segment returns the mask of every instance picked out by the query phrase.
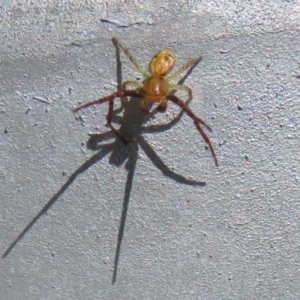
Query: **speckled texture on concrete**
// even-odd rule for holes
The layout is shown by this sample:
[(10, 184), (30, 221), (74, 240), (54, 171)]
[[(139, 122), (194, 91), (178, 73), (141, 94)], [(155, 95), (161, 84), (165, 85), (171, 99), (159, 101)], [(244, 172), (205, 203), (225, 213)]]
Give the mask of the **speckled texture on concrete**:
[[(58, 194), (58, 200), (37, 221), (0, 264), (0, 287), (1, 299), (13, 300), (18, 299), (300, 299), (300, 166), (300, 120), (300, 1), (275, 1), (263, 5), (259, 1), (219, 4), (208, 1), (69, 1), (59, 4), (44, 1), (11, 1), (0, 5), (0, 192), (0, 250), (2, 254), (45, 205)], [(190, 119), (186, 116), (169, 128), (153, 125), (169, 123), (180, 112), (171, 103), (167, 112), (147, 121), (139, 113), (136, 100), (132, 100), (116, 120), (120, 122), (122, 133), (132, 138), (126, 147), (113, 136), (105, 125), (106, 105), (90, 108), (75, 115), (71, 109), (77, 105), (109, 93), (117, 89), (116, 52), (111, 42), (112, 35), (118, 37), (131, 51), (144, 67), (155, 52), (163, 47), (171, 47), (176, 54), (179, 66), (189, 59), (202, 55), (203, 59), (184, 82), (193, 89), (194, 99), (190, 105), (194, 112), (209, 123), (214, 130), (209, 135), (216, 150), (220, 165), (217, 169), (209, 152)], [(127, 199), (129, 203), (117, 269), (116, 283), (112, 284), (123, 202)], [(136, 79), (139, 75), (125, 56), (121, 53), (123, 80)], [(97, 149), (91, 150), (88, 133), (105, 133)]]

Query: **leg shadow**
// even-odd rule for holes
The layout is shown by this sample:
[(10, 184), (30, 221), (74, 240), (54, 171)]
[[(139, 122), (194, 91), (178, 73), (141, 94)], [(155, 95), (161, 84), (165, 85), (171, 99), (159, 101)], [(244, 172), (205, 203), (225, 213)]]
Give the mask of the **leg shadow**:
[(58, 199), (68, 188), (78, 176), (84, 172), (107, 155), (108, 153), (112, 151), (114, 145), (113, 143), (102, 147), (104, 148), (103, 149), (97, 153), (88, 160), (82, 165), (71, 175), (67, 181), (56, 194), (53, 195), (53, 196), (48, 202), (31, 221), (11, 244), (1, 257), (5, 258), (11, 251), (21, 239), (29, 230), (43, 214), (47, 212), (47, 210), (51, 208), (51, 207)]

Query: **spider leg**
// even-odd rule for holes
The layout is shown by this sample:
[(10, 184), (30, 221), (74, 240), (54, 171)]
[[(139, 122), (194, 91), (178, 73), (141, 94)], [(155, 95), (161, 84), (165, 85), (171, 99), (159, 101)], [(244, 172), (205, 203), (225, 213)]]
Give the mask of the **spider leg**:
[(123, 84), (123, 90), (126, 91), (126, 86), (128, 86), (128, 85), (137, 89), (139, 89), (143, 88), (143, 84), (137, 81), (125, 81)]
[[(202, 57), (198, 57), (200, 58), (193, 59), (189, 61), (179, 69), (173, 74), (166, 78), (169, 80), (169, 81), (174, 79), (181, 74), (185, 70), (190, 68), (190, 70), (194, 68), (202, 59)], [(170, 85), (170, 90), (171, 90), (170, 94), (172, 94), (176, 91), (179, 90), (183, 90), (187, 92), (188, 94), (188, 98), (186, 102), (184, 103), (187, 105), (190, 103), (193, 97), (192, 96), (192, 90), (188, 86), (182, 85), (179, 82), (178, 84), (172, 85)]]
[(121, 139), (123, 143), (126, 144), (128, 143), (119, 133), (116, 128), (112, 125), (113, 112), (114, 102), (114, 98), (110, 101), (109, 102), (109, 108), (107, 116), (107, 123), (108, 125), (117, 137), (119, 137), (120, 141)]
[(187, 92), (188, 94), (188, 98), (186, 102), (185, 103), (187, 106), (190, 103), (193, 97), (192, 96), (192, 92), (191, 88), (187, 87), (189, 86), (181, 85), (170, 85), (170, 90), (172, 90), (171, 94), (173, 91), (182, 90), (183, 90)]
[(126, 47), (121, 44), (114, 36), (112, 39), (112, 41), (115, 46), (119, 46), (123, 51), (124, 53), (129, 59), (133, 64), (140, 74), (145, 78), (147, 78), (149, 76), (145, 70), (139, 65), (133, 56)]
[(184, 102), (180, 100), (177, 96), (173, 95), (170, 95), (166, 98), (171, 101), (180, 107), (189, 117), (193, 119), (195, 125), (198, 131), (209, 147), (209, 148), (211, 152), (216, 166), (218, 166), (218, 162), (212, 145), (208, 137), (201, 127), (200, 124), (204, 125), (210, 132), (211, 130), (211, 129), (204, 121), (199, 118), (188, 108)]
[(166, 111), (167, 107), (167, 100), (164, 96), (164, 98), (162, 98), (159, 104), (156, 108), (157, 111), (162, 113)]
[(160, 101), (154, 108), (149, 110), (149, 102), (152, 108), (153, 102), (150, 101), (144, 98), (141, 100), (139, 106), (142, 113), (146, 116), (153, 116), (155, 113), (157, 111), (161, 113), (165, 112), (167, 108), (167, 99), (165, 96), (161, 98)]
[(127, 141), (121, 136), (117, 130), (112, 124), (113, 112), (114, 100), (115, 98), (130, 97), (139, 97), (141, 96), (139, 92), (134, 90), (126, 90), (128, 91), (116, 92), (110, 95), (87, 103), (77, 107), (73, 109), (74, 113), (82, 109), (93, 105), (100, 104), (107, 102), (109, 103), (109, 108), (107, 116), (107, 123), (108, 125), (115, 134), (117, 136), (127, 145)]
[(148, 101), (147, 100), (143, 98), (140, 102), (139, 105), (141, 111), (143, 115), (147, 116), (151, 113), (150, 112), (147, 106)]
[[(131, 86), (131, 87), (136, 89), (137, 91), (142, 89), (143, 85), (140, 82), (136, 81), (125, 81), (124, 83), (123, 81), (122, 88), (123, 92), (127, 90), (127, 86)], [(125, 109), (126, 105), (128, 102), (128, 100), (126, 100), (123, 98), (121, 98), (121, 110), (124, 109)]]
[(192, 59), (189, 61), (174, 73), (166, 78), (168, 79), (166, 80), (170, 80), (169, 81), (174, 79), (179, 76), (182, 72), (189, 68), (194, 66), (199, 63), (202, 59), (202, 57), (198, 57), (200, 58)]

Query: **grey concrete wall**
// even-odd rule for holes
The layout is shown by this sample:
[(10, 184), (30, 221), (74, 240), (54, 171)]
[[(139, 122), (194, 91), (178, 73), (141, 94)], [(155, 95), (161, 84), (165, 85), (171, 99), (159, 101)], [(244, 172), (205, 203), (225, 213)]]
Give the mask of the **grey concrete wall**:
[[(86, 1), (66, 1), (63, 5), (42, 1), (12, 1), (1, 4), (0, 31), (0, 192), (1, 202), (0, 234), (2, 254), (34, 218), (38, 219), (6, 257), (0, 261), (0, 299), (300, 299), (299, 225), (300, 217), (299, 159), (300, 105), (300, 1), (275, 1), (264, 5), (260, 1), (214, 4), (209, 1)], [(189, 59), (202, 55), (203, 59), (184, 82), (193, 89), (194, 97), (190, 107), (214, 129), (208, 134), (217, 153), (219, 168), (215, 167), (211, 155), (190, 119), (185, 115), (173, 126), (159, 126), (171, 122), (180, 111), (170, 103), (167, 112), (147, 120), (139, 113), (137, 100), (132, 99), (115, 119), (122, 132), (131, 141), (126, 147), (111, 134), (105, 125), (107, 105), (89, 108), (75, 115), (71, 109), (79, 104), (109, 94), (117, 89), (116, 52), (111, 42), (112, 35), (118, 37), (145, 67), (154, 53), (165, 46), (176, 52), (179, 66)], [(140, 76), (122, 52), (122, 80), (136, 80)], [(92, 150), (88, 133), (103, 133)], [(55, 202), (40, 219), (38, 213), (50, 201)], [(128, 205), (126, 221), (121, 207)], [(122, 243), (118, 241), (124, 228)], [(180, 91), (178, 97), (186, 97)]]

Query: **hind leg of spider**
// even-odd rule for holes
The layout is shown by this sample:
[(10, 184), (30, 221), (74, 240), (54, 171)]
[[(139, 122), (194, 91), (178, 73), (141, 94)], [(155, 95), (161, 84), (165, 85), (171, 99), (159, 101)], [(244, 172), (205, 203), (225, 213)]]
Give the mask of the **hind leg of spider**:
[(161, 113), (166, 111), (167, 106), (167, 102), (166, 97), (163, 97), (158, 104), (154, 109), (150, 110), (153, 104), (155, 103), (151, 102), (150, 102), (146, 99), (142, 99), (140, 102), (139, 106), (142, 113), (146, 116), (153, 116), (155, 113), (157, 111)]
[(192, 94), (192, 90), (188, 86), (182, 85), (170, 85), (170, 90), (174, 91), (178, 91), (182, 90), (187, 92), (188, 96), (188, 98), (185, 102), (186, 105), (188, 106), (191, 101), (193, 97)]
[(140, 109), (143, 115), (147, 116), (151, 113), (150, 112), (148, 108), (147, 105), (148, 102), (144, 99), (142, 99), (139, 104)]
[(217, 158), (212, 145), (208, 137), (201, 127), (200, 124), (204, 125), (210, 132), (211, 130), (211, 129), (204, 121), (199, 118), (186, 106), (184, 102), (180, 100), (177, 96), (173, 95), (170, 95), (166, 98), (171, 101), (180, 107), (189, 117), (193, 119), (195, 125), (198, 131), (201, 135), (204, 140), (207, 144), (210, 150), (214, 160), (216, 166), (218, 166), (218, 163)]
[(118, 137), (127, 145), (127, 141), (122, 137), (121, 136), (117, 130), (112, 124), (113, 112), (114, 100), (115, 98), (130, 97), (139, 97), (141, 96), (139, 92), (134, 90), (126, 90), (128, 91), (116, 92), (110, 95), (87, 103), (77, 107), (73, 109), (74, 113), (82, 109), (93, 105), (100, 104), (107, 102), (109, 103), (109, 108), (107, 116), (107, 124), (115, 134)]
[(164, 97), (156, 108), (157, 111), (161, 113), (165, 112), (167, 108), (167, 99), (165, 98)]
[(147, 72), (138, 64), (136, 60), (127, 48), (120, 43), (114, 36), (112, 39), (113, 44), (117, 47), (118, 45), (121, 48), (124, 53), (129, 59), (133, 64), (140, 74), (145, 78), (149, 77), (148, 76)]
[(114, 103), (114, 99), (113, 99), (109, 101), (109, 108), (108, 113), (106, 119), (107, 117), (107, 124), (118, 138), (126, 145), (129, 142), (121, 136), (116, 128), (112, 125), (113, 111)]

